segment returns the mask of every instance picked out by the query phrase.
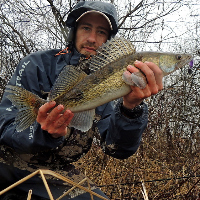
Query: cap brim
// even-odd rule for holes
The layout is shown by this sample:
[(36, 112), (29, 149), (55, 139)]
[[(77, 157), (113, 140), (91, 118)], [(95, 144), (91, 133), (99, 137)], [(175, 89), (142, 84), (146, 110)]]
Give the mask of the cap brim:
[(96, 13), (100, 14), (104, 17), (105, 17), (109, 24), (111, 30), (113, 30), (113, 29), (110, 19), (103, 13), (99, 11), (93, 10), (88, 11), (85, 12), (81, 15), (80, 15), (76, 21), (77, 22), (85, 15), (89, 13)]

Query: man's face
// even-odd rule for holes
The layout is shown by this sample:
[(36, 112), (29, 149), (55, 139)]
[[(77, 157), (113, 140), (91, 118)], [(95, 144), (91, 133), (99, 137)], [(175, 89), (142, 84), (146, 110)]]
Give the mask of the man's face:
[(96, 49), (104, 43), (106, 42), (109, 36), (110, 31), (110, 27), (108, 21), (101, 14), (95, 13), (89, 13), (85, 15), (78, 21), (77, 32), (76, 30), (75, 46), (79, 53), (84, 54), (87, 58), (91, 55), (95, 55), (96, 53)]

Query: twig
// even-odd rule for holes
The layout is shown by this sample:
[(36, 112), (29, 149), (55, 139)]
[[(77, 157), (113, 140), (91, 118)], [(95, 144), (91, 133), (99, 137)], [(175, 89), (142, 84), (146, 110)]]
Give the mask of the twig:
[(47, 174), (47, 175), (51, 175), (70, 184), (74, 186), (75, 189), (77, 187), (87, 192), (91, 195), (93, 195), (100, 198), (101, 199), (106, 200), (108, 199), (104, 197), (80, 185), (80, 183), (73, 182), (73, 181), (61, 175), (50, 170), (42, 169), (40, 169), (36, 171), (27, 176), (13, 184), (5, 189), (1, 191), (0, 190), (0, 195), (1, 195), (13, 188), (19, 185), (27, 180), (31, 178), (37, 174), (40, 174), (42, 178), (42, 179), (47, 191), (50, 198), (50, 200), (54, 200), (54, 199), (50, 190), (47, 182), (44, 175)]
[(81, 181), (75, 186), (74, 186), (62, 195), (58, 198), (55, 200), (59, 200), (68, 194), (77, 187), (79, 186), (77, 185), (79, 185), (86, 181), (88, 179), (86, 178)]
[[(91, 187), (88, 179), (87, 177), (88, 188), (91, 190)], [(90, 193), (91, 199), (92, 200), (94, 200), (92, 193), (91, 195)]]
[(141, 191), (143, 195), (144, 199), (145, 200), (149, 200), (148, 197), (148, 196), (145, 185), (144, 186), (144, 181), (142, 181), (142, 190)]
[(28, 195), (27, 200), (31, 200), (32, 192), (31, 188), (28, 193)]
[[(60, 175), (60, 174), (54, 172), (50, 170), (42, 170), (44, 174), (52, 175), (53, 176), (66, 182), (74, 186), (75, 186), (77, 185), (78, 184), (65, 177)], [(82, 190), (86, 191), (87, 192), (94, 195), (95, 196), (99, 197), (99, 198), (104, 200), (108, 200), (107, 198), (103, 197), (100, 195), (80, 185), (76, 186)]]
[(36, 171), (22, 179), (13, 184), (5, 189), (1, 191), (0, 190), (0, 195), (1, 195), (13, 188), (19, 185), (25, 181), (31, 178), (40, 172), (39, 171), (38, 169), (37, 171)]
[(51, 192), (47, 182), (44, 176), (43, 171), (44, 170), (39, 170), (41, 176), (46, 189), (50, 198), (50, 200), (54, 200), (54, 199)]

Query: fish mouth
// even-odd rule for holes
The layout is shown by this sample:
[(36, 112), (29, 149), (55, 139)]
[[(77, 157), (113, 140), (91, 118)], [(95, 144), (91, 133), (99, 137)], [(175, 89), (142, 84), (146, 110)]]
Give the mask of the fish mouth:
[(185, 64), (189, 64), (192, 59), (193, 61), (193, 59), (192, 55), (188, 54), (184, 56), (186, 57), (185, 58), (183, 62), (182, 60), (182, 64), (187, 65)]
[(188, 54), (184, 54), (183, 56), (185, 57), (183, 57), (184, 59), (177, 63), (176, 68), (177, 69), (181, 68), (182, 65), (182, 67), (188, 64), (188, 66), (193, 59), (192, 55)]

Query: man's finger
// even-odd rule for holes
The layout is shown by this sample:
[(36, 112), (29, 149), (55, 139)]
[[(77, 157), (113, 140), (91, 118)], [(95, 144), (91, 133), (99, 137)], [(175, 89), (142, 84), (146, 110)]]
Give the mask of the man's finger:
[(131, 65), (128, 65), (127, 68), (128, 71), (132, 73), (139, 72), (139, 70), (135, 67)]
[(145, 63), (154, 73), (154, 75), (158, 89), (159, 91), (163, 89), (163, 80), (162, 82), (163, 78), (163, 73), (162, 71), (158, 66), (151, 62), (145, 62)]
[(56, 104), (56, 103), (57, 102), (54, 101), (46, 103), (40, 107), (38, 111), (37, 120), (39, 123), (43, 121), (48, 115), (49, 110), (53, 108)]
[(162, 71), (158, 66), (151, 62), (146, 62), (144, 63), (140, 61), (137, 61), (134, 63), (136, 67), (140, 69), (145, 75), (147, 80), (147, 82), (152, 94), (156, 94), (157, 92), (163, 88), (162, 82), (162, 78), (163, 76)]
[(47, 124), (50, 123), (51, 123), (58, 119), (60, 115), (63, 111), (64, 107), (63, 105), (59, 105), (53, 109), (48, 115), (46, 119), (47, 120)]
[(70, 110), (66, 110), (63, 115), (62, 114), (58, 120), (57, 120), (56, 124), (55, 124), (57, 128), (62, 126), (66, 127), (71, 121), (74, 115)]

